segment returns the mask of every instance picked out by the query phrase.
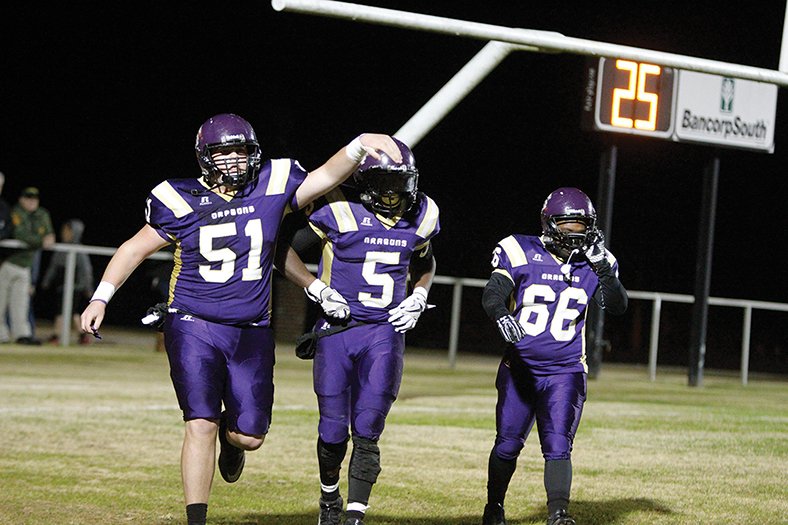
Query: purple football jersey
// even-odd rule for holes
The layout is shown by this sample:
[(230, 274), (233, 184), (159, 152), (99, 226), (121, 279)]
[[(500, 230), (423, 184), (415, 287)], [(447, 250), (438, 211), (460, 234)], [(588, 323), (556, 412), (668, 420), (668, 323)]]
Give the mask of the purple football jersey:
[(171, 179), (161, 183), (153, 189), (147, 200), (146, 219), (162, 238), (175, 243), (173, 278), (170, 287), (170, 307), (213, 322), (237, 325), (255, 323), (262, 326), (270, 326), (271, 279), (274, 249), (283, 216), (297, 207), (295, 192), (308, 173), (293, 159), (274, 159), (266, 162), (262, 167), (258, 178), (231, 197), (209, 191), (202, 179)]
[[(587, 308), (599, 283), (597, 276), (583, 255), (573, 257), (570, 265), (566, 266), (546, 249), (540, 237), (515, 234), (500, 241), (494, 250), (492, 262), (493, 270), (509, 277), (514, 284), (512, 314), (522, 325), (527, 335), (514, 345), (521, 358), (535, 375), (561, 373), (587, 372), (584, 331)], [(617, 276), (619, 264), (608, 250), (607, 256)]]
[(369, 210), (359, 201), (358, 193), (351, 188), (345, 187), (333, 190), (309, 216), (310, 225), (322, 237), (324, 245), (318, 271), (319, 278), (336, 290), (347, 300), (353, 319), (366, 322), (386, 322), (389, 316), (388, 310), (398, 305), (407, 295), (408, 270), (412, 256), (427, 246), (429, 242), (440, 230), (438, 207), (432, 199), (420, 192), (415, 208), (402, 217), (390, 220), (382, 217)]

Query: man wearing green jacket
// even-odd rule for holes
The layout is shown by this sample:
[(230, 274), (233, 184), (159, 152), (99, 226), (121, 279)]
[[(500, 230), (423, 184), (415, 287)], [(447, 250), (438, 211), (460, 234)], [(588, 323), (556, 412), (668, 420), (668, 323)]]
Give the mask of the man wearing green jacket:
[[(38, 188), (28, 187), (23, 190), (17, 203), (12, 210), (11, 215), (13, 232), (10, 238), (20, 240), (26, 247), (12, 251), (0, 266), (0, 342), (14, 341), (19, 344), (37, 345), (41, 342), (34, 338), (28, 314), (32, 290), (31, 269), (36, 253), (39, 249), (51, 247), (55, 241), (54, 230), (49, 212), (40, 206)], [(6, 321), (8, 316), (10, 320), (10, 331)]]

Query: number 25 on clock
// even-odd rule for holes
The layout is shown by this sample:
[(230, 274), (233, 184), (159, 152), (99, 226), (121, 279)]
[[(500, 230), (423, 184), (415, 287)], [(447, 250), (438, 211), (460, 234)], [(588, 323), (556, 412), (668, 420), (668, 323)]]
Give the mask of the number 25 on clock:
[(672, 68), (652, 64), (620, 59), (600, 58), (599, 62), (594, 111), (594, 127), (599, 130), (632, 134), (649, 135), (664, 138), (670, 137), (673, 125), (672, 111), (675, 75)]

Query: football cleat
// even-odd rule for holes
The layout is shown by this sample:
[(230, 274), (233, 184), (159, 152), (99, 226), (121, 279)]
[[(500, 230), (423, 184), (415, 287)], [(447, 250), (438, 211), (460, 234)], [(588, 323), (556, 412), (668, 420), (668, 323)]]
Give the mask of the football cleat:
[(342, 514), (343, 504), (343, 500), (341, 496), (338, 496), (334, 501), (326, 501), (321, 497), (319, 502), (320, 510), (318, 525), (340, 525)]
[(567, 510), (563, 509), (559, 509), (551, 515), (548, 518), (546, 525), (576, 525), (575, 520), (568, 514)]
[(226, 436), (227, 429), (226, 412), (222, 412), (219, 425), (219, 430), (220, 452), (218, 460), (218, 465), (219, 471), (223, 479), (228, 483), (233, 483), (237, 481), (241, 475), (245, 462), (245, 451), (229, 443)]
[(484, 509), (482, 525), (506, 525), (505, 514), (503, 505), (499, 503), (491, 504), (486, 504)]
[(364, 525), (364, 524), (363, 520), (356, 518), (348, 518), (344, 523), (344, 525)]

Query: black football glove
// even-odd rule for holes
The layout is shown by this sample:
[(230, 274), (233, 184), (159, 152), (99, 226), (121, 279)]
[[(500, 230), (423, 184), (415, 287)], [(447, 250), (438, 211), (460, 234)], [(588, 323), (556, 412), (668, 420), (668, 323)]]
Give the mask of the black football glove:
[(513, 344), (519, 341), (526, 336), (526, 332), (520, 323), (511, 315), (506, 315), (497, 319), (496, 323), (501, 336), (509, 343)]
[(146, 311), (146, 316), (141, 319), (141, 322), (146, 325), (154, 328), (158, 331), (163, 331), (163, 327), (168, 311), (168, 306), (166, 302), (158, 303)]
[(594, 230), (588, 234), (588, 243), (584, 251), (586, 257), (595, 272), (598, 273), (609, 266), (609, 262), (607, 261), (604, 237), (602, 230)]

